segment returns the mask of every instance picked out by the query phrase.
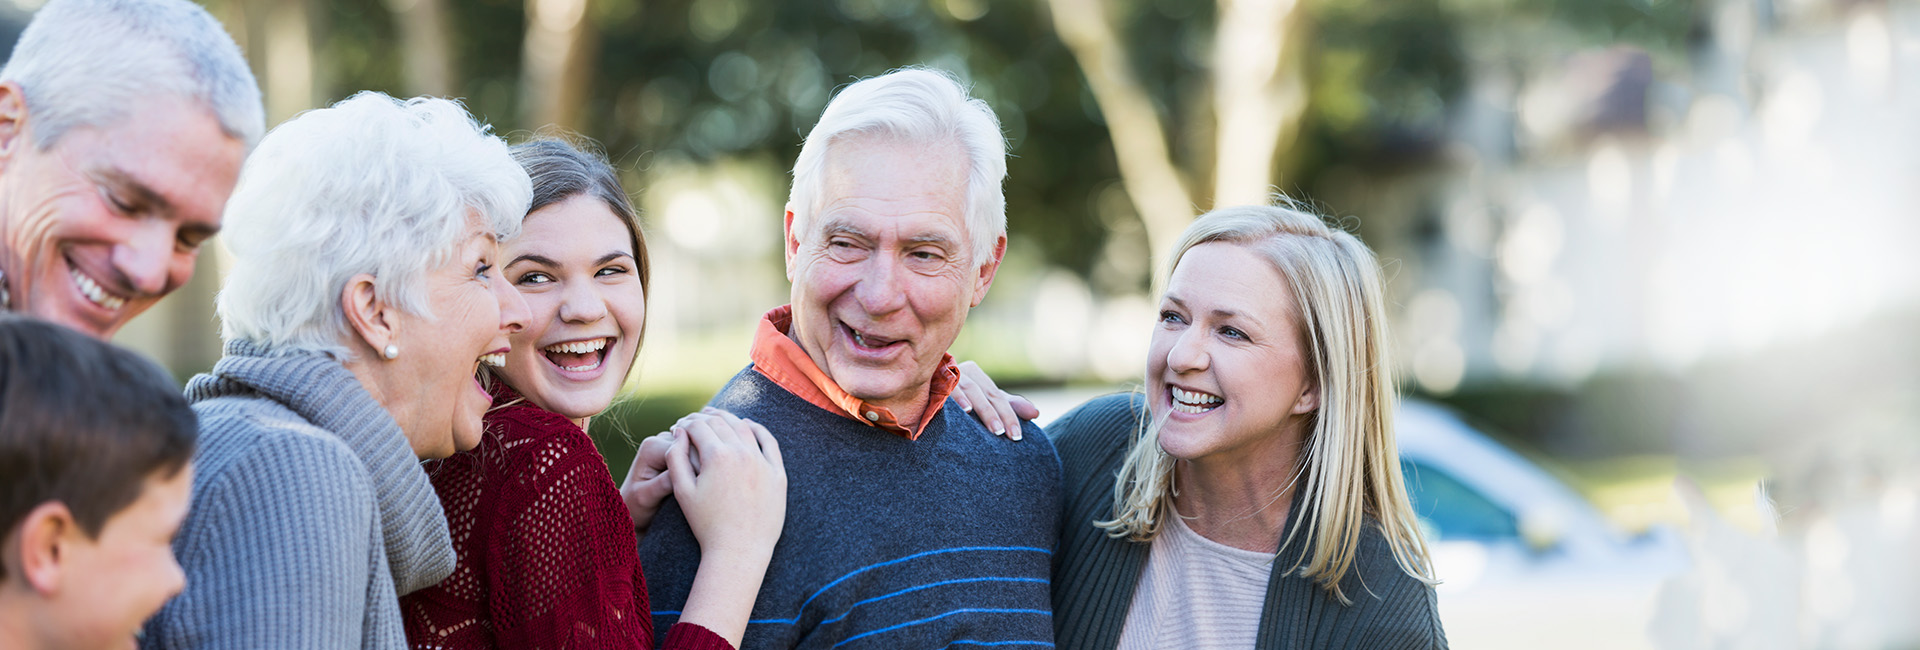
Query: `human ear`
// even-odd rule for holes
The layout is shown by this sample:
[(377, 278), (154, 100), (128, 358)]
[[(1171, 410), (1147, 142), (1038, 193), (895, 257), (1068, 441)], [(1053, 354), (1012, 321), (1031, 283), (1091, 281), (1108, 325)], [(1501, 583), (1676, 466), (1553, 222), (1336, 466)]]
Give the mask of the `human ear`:
[(1291, 413), (1297, 415), (1303, 415), (1316, 411), (1320, 405), (1320, 389), (1317, 381), (1309, 381), (1304, 387), (1301, 393), (1295, 401)]
[(784, 251), (786, 274), (789, 282), (793, 282), (795, 275), (794, 265), (800, 241), (793, 229), (795, 216), (791, 205), (787, 205), (784, 214)]
[(341, 294), (342, 310), (351, 328), (368, 349), (376, 354), (391, 345), (396, 338), (391, 309), (377, 293), (373, 274), (361, 273), (349, 279)]
[(972, 298), (970, 307), (976, 307), (983, 301), (997, 274), (998, 269), (1004, 258), (1007, 240), (1006, 236), (1002, 235), (996, 239), (991, 255), (991, 260), (979, 266), (977, 273), (975, 290)]
[[(84, 536), (67, 506), (61, 502), (49, 501), (37, 506), (26, 515), (19, 526), (17, 549), (9, 551), (8, 573), (9, 579), (16, 575), (31, 589), (42, 596), (52, 596), (58, 592), (63, 573), (63, 546), (74, 542)], [(13, 561), (17, 558), (18, 566), (13, 566)]]
[(28, 116), (22, 89), (16, 82), (0, 83), (0, 169), (5, 169), (22, 147), (30, 145), (27, 132)]

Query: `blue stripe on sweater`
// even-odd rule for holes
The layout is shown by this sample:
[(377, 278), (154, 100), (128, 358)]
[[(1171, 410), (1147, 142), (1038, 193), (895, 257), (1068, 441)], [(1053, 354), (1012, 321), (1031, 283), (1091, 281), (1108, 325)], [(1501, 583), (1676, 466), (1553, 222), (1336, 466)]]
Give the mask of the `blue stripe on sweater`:
[[(748, 624), (776, 624), (797, 625), (807, 606), (828, 590), (861, 573), (880, 568), (924, 557), (948, 553), (982, 551), (1036, 552), (1051, 555), (1051, 550), (1034, 547), (958, 547), (927, 551), (865, 566), (847, 573), (823, 586), (804, 601), (795, 617), (788, 619), (762, 619), (750, 620)], [(943, 581), (906, 589), (857, 602), (849, 607), (849, 611), (826, 621), (822, 625), (840, 620), (851, 613), (851, 609), (860, 605), (910, 592), (942, 585), (967, 582), (1002, 581), (1015, 581), (1045, 583), (1045, 579), (1017, 578), (979, 578), (973, 579)], [(683, 612), (676, 610), (657, 610), (650, 613), (654, 616), (678, 616)], [(960, 610), (965, 611), (1029, 611), (1025, 610)], [(916, 623), (934, 619), (924, 619)], [(871, 634), (882, 630), (859, 635)]]
[(929, 622), (961, 614), (974, 613), (1007, 614), (1017, 613), (1038, 614), (1051, 616), (1051, 611), (1035, 609), (1006, 609), (964, 608), (933, 616), (903, 623), (863, 633), (849, 637), (837, 643), (833, 647), (839, 647), (862, 638)]

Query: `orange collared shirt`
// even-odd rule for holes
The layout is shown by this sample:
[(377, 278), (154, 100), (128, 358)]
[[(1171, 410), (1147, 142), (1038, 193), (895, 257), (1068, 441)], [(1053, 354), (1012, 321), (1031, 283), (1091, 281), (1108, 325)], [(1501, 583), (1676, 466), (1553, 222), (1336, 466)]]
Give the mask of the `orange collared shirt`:
[(754, 369), (787, 391), (831, 412), (859, 421), (914, 441), (938, 413), (944, 402), (957, 386), (959, 373), (951, 355), (944, 355), (931, 381), (928, 405), (919, 422), (911, 428), (903, 427), (889, 409), (868, 403), (849, 394), (815, 364), (803, 349), (787, 335), (793, 321), (791, 304), (773, 309), (765, 314), (756, 331), (750, 354)]

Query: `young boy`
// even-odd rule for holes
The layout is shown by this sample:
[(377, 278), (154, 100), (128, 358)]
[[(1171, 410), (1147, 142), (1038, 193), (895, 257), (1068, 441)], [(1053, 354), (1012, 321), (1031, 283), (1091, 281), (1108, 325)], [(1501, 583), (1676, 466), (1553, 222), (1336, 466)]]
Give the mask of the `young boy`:
[(0, 315), (0, 533), (0, 648), (23, 650), (50, 648), (132, 648), (140, 624), (183, 587), (184, 575), (172, 556), (171, 540), (187, 511), (197, 420), (176, 386), (159, 367), (133, 353), (52, 324), (17, 316)]

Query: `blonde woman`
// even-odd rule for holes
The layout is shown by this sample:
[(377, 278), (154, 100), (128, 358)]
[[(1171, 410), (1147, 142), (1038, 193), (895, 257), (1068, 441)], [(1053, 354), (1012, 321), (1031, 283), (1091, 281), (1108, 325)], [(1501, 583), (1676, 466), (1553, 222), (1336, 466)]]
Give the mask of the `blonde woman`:
[(1205, 214), (1187, 229), (1176, 247), (1150, 350), (1144, 394), (1116, 394), (1092, 400), (1048, 427), (1063, 463), (1066, 509), (1053, 582), (1057, 645), (1063, 648), (1445, 648), (1428, 556), (1402, 483), (1392, 421), (1396, 398), (1385, 329), (1379, 266), (1357, 238), (1286, 202), (1279, 206), (1233, 207)]

